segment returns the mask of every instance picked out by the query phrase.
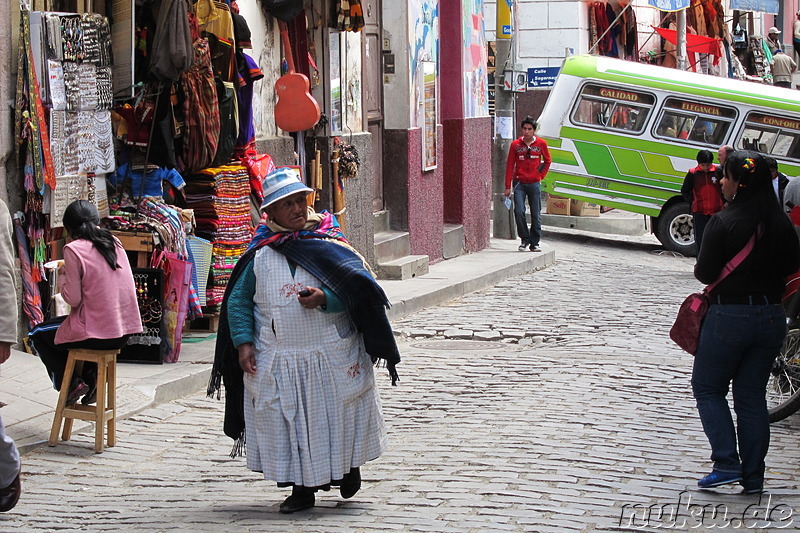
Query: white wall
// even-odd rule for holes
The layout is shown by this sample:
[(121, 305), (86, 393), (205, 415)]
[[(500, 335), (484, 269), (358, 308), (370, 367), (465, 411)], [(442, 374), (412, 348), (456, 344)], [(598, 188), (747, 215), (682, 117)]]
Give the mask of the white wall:
[(395, 57), (395, 74), (388, 74), (384, 76), (384, 105), (385, 129), (407, 129), (411, 127), (410, 123), (409, 108), (411, 100), (410, 83), (410, 73), (408, 67), (410, 45), (409, 44), (409, 28), (407, 3), (398, 1), (383, 1), (383, 27), (384, 37), (390, 40), (391, 51)]
[(256, 62), (266, 76), (254, 85), (253, 110), (256, 139), (262, 139), (277, 136), (278, 131), (274, 121), (274, 109), (276, 98), (274, 87), (275, 82), (280, 76), (280, 35), (272, 17), (267, 18), (263, 13), (258, 0), (238, 0), (240, 14), (247, 20), (251, 33), (252, 50), (245, 50)]

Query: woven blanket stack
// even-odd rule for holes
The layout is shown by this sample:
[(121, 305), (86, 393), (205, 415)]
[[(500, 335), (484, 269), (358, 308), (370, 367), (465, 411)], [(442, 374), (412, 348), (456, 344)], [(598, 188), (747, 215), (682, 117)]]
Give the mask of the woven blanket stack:
[(248, 169), (241, 165), (226, 165), (195, 172), (188, 178), (185, 190), (188, 207), (194, 209), (196, 221), (196, 234), (212, 242), (213, 247), (209, 280), (206, 292), (206, 311), (212, 313), (216, 312), (221, 302), (234, 265), (246, 250), (252, 236), (253, 228), (250, 212), (250, 187)]

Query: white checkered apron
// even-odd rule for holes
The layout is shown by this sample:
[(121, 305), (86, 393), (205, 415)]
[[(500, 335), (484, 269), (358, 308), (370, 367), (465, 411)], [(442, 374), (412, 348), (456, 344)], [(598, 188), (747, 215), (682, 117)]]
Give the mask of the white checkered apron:
[(386, 445), (386, 433), (370, 358), (364, 349), (362, 336), (357, 333), (347, 313), (325, 313), (318, 309), (304, 309), (297, 300), (297, 293), (306, 286), (321, 287), (321, 282), (301, 267), (297, 267), (294, 278), (284, 256), (268, 247), (263, 247), (254, 258), (255, 278), (256, 376), (245, 375), (244, 413), (245, 417), (247, 464), (250, 469), (263, 472), (265, 479), (311, 487), (320, 486), (341, 478), (350, 470), (380, 456)]

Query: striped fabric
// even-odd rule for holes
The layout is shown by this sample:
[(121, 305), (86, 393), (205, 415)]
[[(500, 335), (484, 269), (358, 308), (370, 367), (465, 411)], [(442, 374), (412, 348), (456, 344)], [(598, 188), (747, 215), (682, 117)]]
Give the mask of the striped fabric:
[(197, 232), (210, 238), (211, 246), (209, 283), (204, 291), (205, 303), (208, 312), (215, 312), (217, 307), (221, 302), (234, 265), (245, 251), (252, 237), (253, 227), (250, 212), (250, 184), (248, 169), (241, 165), (225, 165), (220, 167), (208, 168), (194, 173), (186, 179), (187, 183), (185, 190), (188, 207), (194, 209), (197, 225)]
[(194, 42), (195, 61), (189, 71), (181, 75), (181, 79), (186, 97), (184, 104), (185, 121), (184, 148), (181, 161), (184, 172), (191, 172), (206, 167), (212, 163), (217, 150), (221, 125), (216, 88), (211, 62), (208, 40), (200, 38)]

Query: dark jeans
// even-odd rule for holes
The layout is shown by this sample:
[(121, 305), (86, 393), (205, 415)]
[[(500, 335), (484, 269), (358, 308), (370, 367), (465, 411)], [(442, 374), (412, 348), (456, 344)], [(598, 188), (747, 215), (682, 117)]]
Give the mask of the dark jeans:
[(697, 253), (699, 254), (702, 237), (706, 226), (712, 215), (707, 215), (699, 213), (693, 212), (692, 211), (694, 233)]
[[(538, 246), (541, 238), (541, 195), (539, 182), (526, 184), (516, 182), (513, 189), (514, 212), (517, 231), (523, 245)], [(526, 210), (525, 201), (527, 199), (531, 209), (531, 220), (530, 231), (528, 228), (525, 214)]]
[[(691, 384), (702, 424), (712, 450), (713, 469), (718, 471), (741, 473), (744, 487), (753, 489), (763, 487), (765, 462), (770, 436), (766, 398), (766, 388), (772, 366), (779, 352), (786, 333), (785, 315), (781, 305), (711, 305), (702, 327), (699, 347), (695, 356)], [(726, 397), (732, 381), (733, 387), (733, 407), (737, 417), (736, 431)]]
[[(56, 390), (60, 390), (62, 383), (67, 360), (70, 348), (80, 348), (102, 350), (119, 349), (126, 345), (129, 335), (120, 338), (110, 339), (88, 339), (71, 343), (55, 344), (55, 337), (58, 327), (67, 317), (62, 316), (49, 319), (39, 324), (31, 331), (29, 338), (32, 342), (34, 349), (45, 366)], [(95, 385), (97, 371), (96, 364), (92, 363), (84, 363), (81, 378), (91, 387)]]

